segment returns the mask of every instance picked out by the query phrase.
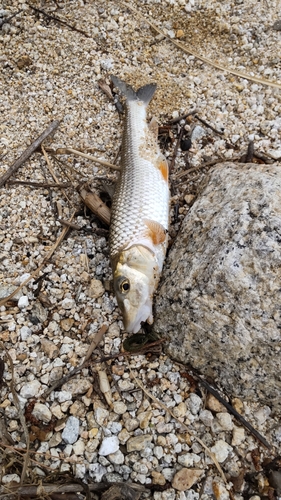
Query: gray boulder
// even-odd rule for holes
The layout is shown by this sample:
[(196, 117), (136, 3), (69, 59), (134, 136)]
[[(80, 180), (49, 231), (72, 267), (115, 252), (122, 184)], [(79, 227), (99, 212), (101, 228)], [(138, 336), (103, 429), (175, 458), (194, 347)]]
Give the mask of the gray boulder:
[(174, 359), (190, 363), (203, 374), (211, 377), (232, 396), (269, 405), (277, 412), (281, 412), (281, 197), (281, 165), (267, 165), (223, 163), (212, 169), (198, 197), (185, 219), (166, 260), (162, 279), (156, 299), (154, 331), (168, 338), (166, 350)]

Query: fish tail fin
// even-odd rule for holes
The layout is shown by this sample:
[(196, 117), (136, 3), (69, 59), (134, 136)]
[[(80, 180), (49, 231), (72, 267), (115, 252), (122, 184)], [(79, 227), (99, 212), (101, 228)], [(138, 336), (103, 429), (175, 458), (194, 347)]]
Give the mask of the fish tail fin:
[(140, 87), (136, 92), (132, 87), (121, 80), (117, 77), (111, 74), (111, 79), (115, 87), (119, 89), (119, 90), (125, 97), (127, 102), (132, 101), (138, 100), (144, 103), (145, 106), (147, 106), (151, 100), (155, 92), (157, 85), (153, 83), (145, 85), (146, 86)]

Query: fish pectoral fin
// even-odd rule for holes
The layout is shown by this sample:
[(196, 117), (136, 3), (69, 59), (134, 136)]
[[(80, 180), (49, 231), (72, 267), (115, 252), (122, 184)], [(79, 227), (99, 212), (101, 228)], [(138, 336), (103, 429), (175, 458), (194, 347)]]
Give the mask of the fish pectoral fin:
[(152, 117), (152, 118), (149, 124), (148, 123), (148, 127), (150, 131), (154, 137), (157, 142), (158, 136), (158, 123), (155, 117)]
[(156, 164), (156, 168), (158, 168), (162, 175), (163, 179), (167, 182), (168, 182), (169, 172), (169, 168), (167, 160), (165, 156), (161, 154), (161, 155), (158, 156)]
[(154, 245), (157, 245), (162, 243), (165, 242), (166, 238), (167, 231), (165, 229), (159, 222), (153, 220), (145, 219), (144, 222), (148, 229), (148, 236), (152, 241)]

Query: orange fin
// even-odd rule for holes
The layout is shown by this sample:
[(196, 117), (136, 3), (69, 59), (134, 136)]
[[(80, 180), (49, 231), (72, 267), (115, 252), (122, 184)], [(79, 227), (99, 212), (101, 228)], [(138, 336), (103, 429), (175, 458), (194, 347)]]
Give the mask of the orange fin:
[(164, 155), (160, 155), (157, 160), (156, 166), (160, 171), (164, 180), (167, 182), (168, 182), (169, 172), (169, 168), (168, 163)]
[(167, 232), (163, 226), (159, 223), (156, 221), (145, 219), (145, 223), (148, 229), (148, 234), (154, 244), (157, 245), (166, 241), (166, 234)]
[(152, 117), (152, 118), (149, 124), (148, 123), (148, 127), (150, 131), (157, 141), (158, 137), (158, 125), (157, 121), (155, 117)]

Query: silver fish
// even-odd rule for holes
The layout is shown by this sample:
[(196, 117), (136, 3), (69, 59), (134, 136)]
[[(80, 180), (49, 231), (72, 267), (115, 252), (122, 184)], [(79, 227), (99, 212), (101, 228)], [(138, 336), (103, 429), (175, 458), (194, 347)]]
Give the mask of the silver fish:
[(122, 312), (124, 325), (127, 332), (132, 333), (137, 333), (141, 327), (141, 322), (153, 323), (152, 305), (154, 292), (157, 287), (162, 269), (166, 251), (169, 214), (168, 163), (160, 150), (155, 135), (146, 122), (146, 109), (156, 90), (156, 84), (149, 84), (140, 88), (135, 92), (132, 87), (126, 84), (116, 77), (112, 76), (113, 85), (126, 97), (126, 108), (121, 158), (121, 172), (114, 194), (111, 212), (110, 237), (110, 253), (114, 282), (114, 288), (118, 304)]

